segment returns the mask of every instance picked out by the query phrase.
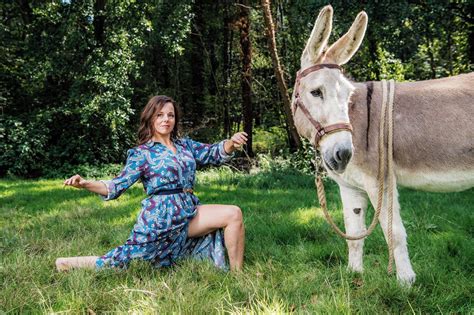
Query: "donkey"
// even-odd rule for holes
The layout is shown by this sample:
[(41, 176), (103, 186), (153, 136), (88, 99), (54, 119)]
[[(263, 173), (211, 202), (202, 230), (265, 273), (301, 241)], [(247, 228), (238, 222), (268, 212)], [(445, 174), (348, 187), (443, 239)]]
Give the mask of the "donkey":
[[(301, 57), (301, 66), (292, 98), (292, 108), (294, 121), (300, 135), (308, 139), (321, 153), (323, 164), (329, 175), (338, 184), (343, 205), (343, 214), (346, 233), (350, 235), (359, 235), (365, 231), (365, 213), (369, 199), (375, 208), (377, 202), (378, 137), (382, 97), (382, 82), (351, 83), (341, 71), (340, 66), (346, 64), (358, 49), (365, 34), (368, 18), (365, 12), (360, 12), (347, 33), (328, 48), (327, 43), (332, 27), (333, 8), (328, 5), (321, 10)], [(430, 191), (448, 192), (465, 190), (474, 186), (474, 72), (447, 78), (416, 82), (396, 83), (394, 96), (393, 159), (394, 178), (393, 227), (393, 251), (397, 277), (400, 283), (411, 285), (416, 277), (409, 258), (406, 239), (407, 235), (400, 216), (397, 185)], [(349, 250), (348, 269), (358, 272), (363, 272), (362, 256), (364, 240), (347, 241)], [(387, 205), (384, 201), (379, 219), (386, 239), (388, 228)], [(324, 128), (332, 133), (319, 130)]]

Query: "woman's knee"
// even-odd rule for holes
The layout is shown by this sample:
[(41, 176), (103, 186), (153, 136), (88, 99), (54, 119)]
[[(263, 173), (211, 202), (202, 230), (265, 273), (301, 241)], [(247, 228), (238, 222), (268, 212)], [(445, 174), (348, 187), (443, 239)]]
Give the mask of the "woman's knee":
[(232, 205), (233, 206), (229, 206), (229, 218), (228, 216), (229, 223), (242, 223), (243, 221), (243, 215), (241, 210), (240, 207)]

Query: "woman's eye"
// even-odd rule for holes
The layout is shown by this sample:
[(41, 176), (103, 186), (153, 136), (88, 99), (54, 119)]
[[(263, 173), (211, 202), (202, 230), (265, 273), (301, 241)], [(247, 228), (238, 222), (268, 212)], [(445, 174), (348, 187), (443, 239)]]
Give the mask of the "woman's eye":
[(314, 97), (323, 98), (323, 95), (321, 89), (316, 89), (312, 91), (311, 92), (312, 96)]

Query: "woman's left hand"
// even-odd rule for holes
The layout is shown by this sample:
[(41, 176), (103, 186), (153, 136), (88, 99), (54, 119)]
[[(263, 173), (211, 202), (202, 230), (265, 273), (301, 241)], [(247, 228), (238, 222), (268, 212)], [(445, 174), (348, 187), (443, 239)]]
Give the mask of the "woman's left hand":
[(247, 133), (243, 132), (239, 132), (235, 134), (231, 137), (232, 138), (225, 142), (224, 147), (225, 151), (230, 154), (231, 153), (235, 150), (241, 147), (242, 145), (247, 143)]
[(244, 132), (239, 132), (237, 133), (236, 133), (231, 137), (230, 142), (231, 140), (234, 147), (235, 149), (239, 148), (243, 145), (246, 144), (248, 139), (247, 138), (248, 134)]

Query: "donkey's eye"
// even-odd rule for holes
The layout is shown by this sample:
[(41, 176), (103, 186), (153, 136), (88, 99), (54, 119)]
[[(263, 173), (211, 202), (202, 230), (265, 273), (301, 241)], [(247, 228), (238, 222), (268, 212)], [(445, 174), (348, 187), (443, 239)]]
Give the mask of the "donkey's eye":
[(317, 88), (319, 89), (312, 90), (311, 93), (313, 97), (323, 98), (323, 94), (321, 90), (322, 89)]

